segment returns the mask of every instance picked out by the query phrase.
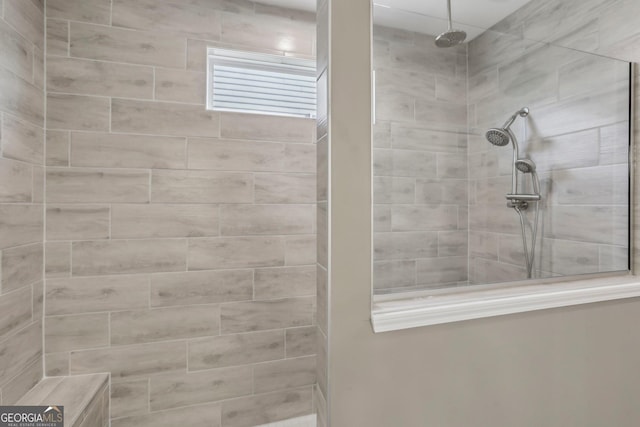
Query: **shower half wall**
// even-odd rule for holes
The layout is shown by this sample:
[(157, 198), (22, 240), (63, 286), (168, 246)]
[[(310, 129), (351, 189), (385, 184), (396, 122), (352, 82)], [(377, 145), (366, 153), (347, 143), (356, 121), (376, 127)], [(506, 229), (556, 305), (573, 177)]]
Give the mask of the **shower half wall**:
[[(483, 136), (489, 128), (498, 127), (520, 107), (530, 107), (530, 117), (516, 122), (512, 129), (520, 141), (520, 154), (535, 161), (542, 185), (542, 201), (533, 277), (538, 278), (624, 270), (628, 268), (628, 175), (629, 63), (583, 53), (570, 46), (560, 47), (528, 40), (518, 31), (517, 13), (468, 43), (453, 49), (436, 49), (433, 36), (374, 25), (374, 59), (376, 96), (374, 134), (374, 290), (380, 293), (521, 280), (527, 277), (518, 214), (507, 207), (505, 195), (510, 191), (513, 156), (512, 146), (494, 147)], [(530, 175), (519, 175), (525, 191), (531, 190)], [(525, 214), (533, 222), (533, 208)]]

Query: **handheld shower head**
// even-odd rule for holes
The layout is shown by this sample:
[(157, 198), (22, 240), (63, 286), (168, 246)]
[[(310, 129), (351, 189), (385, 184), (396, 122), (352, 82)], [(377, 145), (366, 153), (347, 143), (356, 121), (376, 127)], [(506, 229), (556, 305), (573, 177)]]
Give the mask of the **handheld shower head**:
[(534, 194), (540, 195), (540, 184), (538, 175), (536, 171), (536, 164), (532, 160), (528, 159), (518, 159), (515, 163), (515, 167), (521, 172), (527, 174), (532, 174), (532, 181)]
[(515, 163), (516, 168), (521, 172), (524, 173), (534, 173), (536, 170), (536, 166), (534, 162), (532, 160), (528, 159), (518, 159)]

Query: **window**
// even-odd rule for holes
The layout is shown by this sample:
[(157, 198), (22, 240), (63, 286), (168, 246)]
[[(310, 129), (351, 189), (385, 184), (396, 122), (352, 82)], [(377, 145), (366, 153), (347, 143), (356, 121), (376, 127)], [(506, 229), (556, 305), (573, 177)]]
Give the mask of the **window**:
[(313, 118), (316, 113), (316, 61), (275, 55), (209, 48), (207, 56), (207, 109), (214, 110)]

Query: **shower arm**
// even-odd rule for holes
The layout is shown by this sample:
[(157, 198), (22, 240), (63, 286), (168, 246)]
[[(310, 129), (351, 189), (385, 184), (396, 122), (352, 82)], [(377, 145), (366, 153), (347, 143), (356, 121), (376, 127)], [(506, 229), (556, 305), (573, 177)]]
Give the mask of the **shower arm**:
[(509, 128), (514, 122), (517, 118), (519, 116), (524, 118), (528, 116), (530, 111), (529, 112), (529, 108), (525, 107), (524, 107), (514, 113), (505, 123), (503, 126), (504, 130), (505, 129)]
[(451, 4), (451, 0), (447, 0), (448, 16), (448, 29), (450, 32), (453, 28), (452, 23), (452, 15)]
[(512, 116), (504, 123), (503, 128), (505, 129), (509, 129), (510, 127), (514, 122), (518, 116), (518, 113), (516, 113)]

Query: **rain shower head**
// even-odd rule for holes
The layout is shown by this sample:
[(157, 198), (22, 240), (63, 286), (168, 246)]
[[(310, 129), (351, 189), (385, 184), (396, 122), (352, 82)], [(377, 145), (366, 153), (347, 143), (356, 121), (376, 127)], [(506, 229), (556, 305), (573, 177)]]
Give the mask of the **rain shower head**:
[(533, 173), (536, 171), (536, 167), (535, 163), (531, 160), (527, 159), (518, 159), (515, 163), (515, 165), (518, 170), (523, 173)]
[(467, 35), (465, 31), (453, 29), (452, 23), (451, 4), (451, 0), (447, 0), (448, 14), (448, 30), (438, 35), (435, 41), (436, 46), (440, 48), (448, 48), (457, 45), (461, 43), (466, 39)]
[(506, 129), (493, 128), (486, 132), (486, 139), (492, 144), (499, 147), (506, 146), (511, 140), (510, 136)]
[(467, 36), (466, 32), (459, 30), (451, 29), (439, 35), (438, 35), (435, 41), (436, 46), (442, 48), (446, 48), (454, 46), (464, 42)]

